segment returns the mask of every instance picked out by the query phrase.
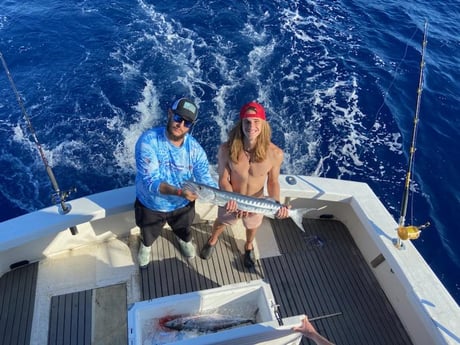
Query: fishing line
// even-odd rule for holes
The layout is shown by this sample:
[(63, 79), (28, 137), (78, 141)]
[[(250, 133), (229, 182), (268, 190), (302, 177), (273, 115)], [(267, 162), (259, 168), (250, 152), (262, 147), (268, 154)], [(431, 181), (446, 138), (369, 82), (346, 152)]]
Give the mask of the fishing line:
[[(394, 72), (393, 77), (387, 89), (384, 94), (384, 97), (381, 104), (376, 113), (375, 116), (376, 117), (380, 114), (383, 107), (386, 103), (386, 101), (390, 91), (395, 83), (398, 73), (402, 64), (405, 62), (408, 51), (409, 46), (409, 42), (411, 42), (414, 38), (417, 32), (418, 32), (418, 28), (416, 26), (413, 33), (408, 42), (407, 44), (406, 42), (404, 53), (401, 59), (397, 65)], [(413, 220), (413, 193), (411, 196), (411, 220)], [(414, 162), (415, 164), (415, 159)]]
[[(54, 194), (52, 196), (52, 200), (60, 205), (60, 209), (61, 213), (66, 214), (71, 211), (71, 206), (65, 202), (70, 193), (76, 189), (73, 189), (65, 192), (61, 191), (58, 184), (51, 167), (49, 164), (42, 147), (39, 141), (29, 116), (26, 111), (21, 97), (17, 89), (8, 67), (2, 53), (0, 51), (0, 60), (2, 61), (3, 67), (6, 73), (12, 89), (15, 95), (23, 116), (26, 122), (28, 128), (32, 136), (33, 140), (37, 147), (41, 158), (45, 167), (49, 178), (54, 190)], [(77, 232), (76, 227), (69, 227), (74, 236)]]
[[(390, 90), (395, 82), (396, 78), (396, 76), (403, 62), (405, 62), (406, 56), (408, 52), (409, 44), (409, 43), (406, 43), (406, 44), (403, 56), (397, 65), (394, 72), (393, 77), (385, 93), (384, 92), (384, 97), (381, 104), (376, 113), (376, 117), (379, 114), (386, 102), (385, 102), (389, 93)], [(409, 42), (414, 38), (418, 30), (418, 28), (416, 28), (410, 38)]]

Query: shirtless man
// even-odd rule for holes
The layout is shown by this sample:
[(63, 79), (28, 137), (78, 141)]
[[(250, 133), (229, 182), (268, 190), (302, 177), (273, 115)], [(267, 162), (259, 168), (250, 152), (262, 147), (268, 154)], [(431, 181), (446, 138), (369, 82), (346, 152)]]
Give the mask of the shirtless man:
[[(240, 109), (240, 120), (230, 132), (228, 141), (220, 146), (218, 154), (218, 165), (219, 185), (220, 189), (254, 197), (263, 197), (265, 182), (267, 185), (268, 197), (280, 202), (280, 195), (279, 174), (284, 155), (282, 150), (271, 142), (271, 129), (267, 121), (264, 108), (256, 102), (249, 102)], [(224, 230), (226, 225), (234, 225), (240, 217), (246, 229), (246, 238), (244, 260), (245, 267), (252, 268), (255, 263), (253, 242), (257, 231), (263, 220), (263, 215), (239, 211), (235, 201), (231, 200), (223, 207), (219, 207), (217, 218), (213, 225), (212, 234), (200, 253), (201, 258), (209, 259), (213, 253), (219, 236)], [(277, 218), (288, 218), (288, 207), (281, 205), (276, 215)]]

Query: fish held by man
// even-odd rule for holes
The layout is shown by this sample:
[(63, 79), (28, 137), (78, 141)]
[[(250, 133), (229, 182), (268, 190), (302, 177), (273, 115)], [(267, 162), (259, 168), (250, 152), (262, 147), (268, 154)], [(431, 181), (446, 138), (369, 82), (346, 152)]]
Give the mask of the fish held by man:
[[(198, 195), (198, 199), (204, 202), (208, 202), (220, 206), (225, 206), (228, 201), (235, 200), (239, 210), (254, 213), (260, 213), (270, 218), (274, 219), (276, 214), (281, 206), (279, 203), (273, 200), (265, 198), (257, 198), (244, 195), (238, 193), (221, 190), (213, 187), (190, 181), (188, 181), (183, 184), (182, 188), (187, 189)], [(303, 216), (308, 212), (325, 208), (326, 206), (319, 208), (313, 208), (289, 209), (289, 216), (302, 231), (305, 231), (302, 224)]]
[(248, 324), (254, 324), (256, 323), (255, 319), (246, 318), (220, 314), (214, 313), (216, 314), (208, 314), (170, 317), (166, 319), (160, 320), (160, 324), (164, 327), (174, 330), (181, 331), (189, 331), (206, 333), (211, 332), (215, 332)]

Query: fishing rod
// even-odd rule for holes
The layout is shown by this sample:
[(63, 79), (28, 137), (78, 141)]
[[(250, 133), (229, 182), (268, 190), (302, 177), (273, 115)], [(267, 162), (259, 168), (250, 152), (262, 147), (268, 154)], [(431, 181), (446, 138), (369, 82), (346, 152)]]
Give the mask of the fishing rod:
[[(6, 73), (20, 108), (23, 116), (26, 122), (33, 139), (38, 149), (41, 158), (44, 164), (50, 181), (52, 185), (54, 190), (54, 194), (52, 196), (52, 201), (59, 205), (60, 213), (65, 214), (69, 213), (71, 209), (71, 206), (65, 202), (71, 192), (75, 191), (75, 188), (68, 191), (61, 191), (52, 169), (47, 160), (42, 147), (38, 139), (29, 116), (26, 111), (21, 97), (16, 87), (8, 67), (2, 53), (0, 51), (0, 60), (2, 61), (3, 67)], [(76, 235), (78, 232), (75, 226), (71, 226), (70, 230), (73, 235)]]
[(413, 122), (412, 136), (410, 150), (409, 162), (405, 180), (404, 191), (401, 206), (400, 216), (397, 230), (398, 236), (396, 243), (396, 248), (403, 248), (402, 240), (413, 239), (417, 239), (420, 235), (421, 230), (429, 226), (431, 224), (428, 222), (420, 226), (408, 225), (410, 226), (405, 226), (405, 220), (407, 211), (412, 171), (413, 171), (414, 159), (416, 148), (415, 146), (416, 142), (420, 108), (422, 89), (423, 91), (423, 81), (425, 61), (425, 54), (427, 42), (427, 31), (428, 23), (425, 21), (424, 30), (424, 34), (423, 38), (420, 68), (419, 79), (417, 94), (416, 110)]
[(311, 318), (308, 318), (309, 321), (314, 321), (323, 319), (333, 317), (342, 315), (342, 312), (338, 312), (336, 313), (328, 314), (324, 315)]

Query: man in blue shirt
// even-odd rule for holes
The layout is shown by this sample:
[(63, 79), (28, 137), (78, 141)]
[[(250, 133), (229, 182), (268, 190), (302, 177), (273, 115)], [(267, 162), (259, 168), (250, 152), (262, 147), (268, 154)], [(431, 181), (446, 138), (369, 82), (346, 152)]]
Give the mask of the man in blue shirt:
[(195, 248), (192, 242), (191, 226), (195, 215), (195, 202), (197, 195), (190, 191), (181, 189), (181, 185), (188, 180), (193, 180), (199, 183), (217, 187), (216, 183), (210, 175), (208, 159), (205, 152), (199, 143), (188, 133), (197, 117), (197, 107), (192, 101), (186, 98), (179, 98), (168, 110), (168, 121), (166, 127), (159, 127), (148, 130), (141, 135), (136, 144), (135, 150), (136, 170), (136, 190), (135, 213), (136, 224), (141, 229), (141, 240), (138, 257), (140, 267), (146, 267), (150, 261), (152, 243), (159, 237), (166, 221), (177, 237), (182, 254), (188, 258), (193, 258), (195, 254)]

